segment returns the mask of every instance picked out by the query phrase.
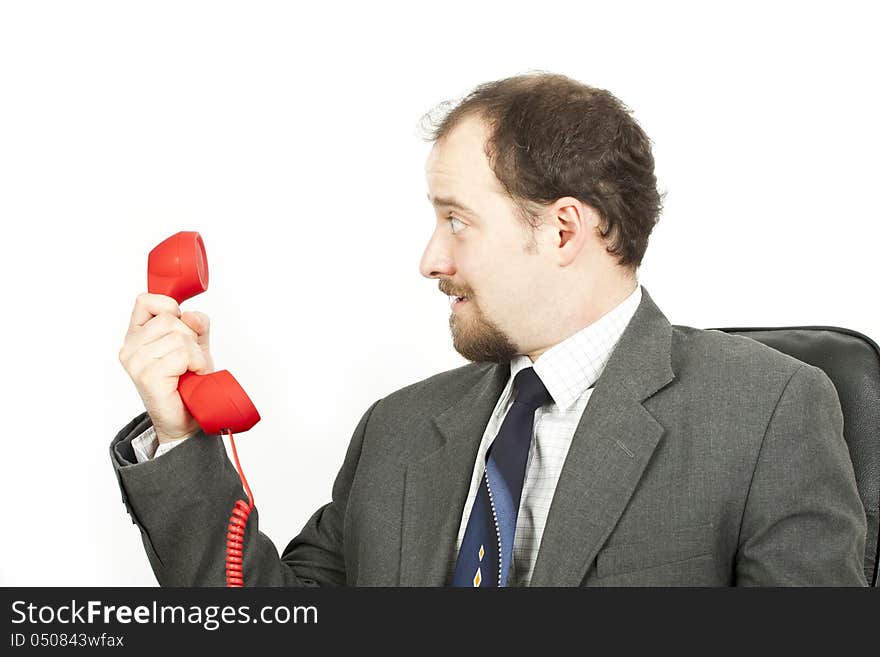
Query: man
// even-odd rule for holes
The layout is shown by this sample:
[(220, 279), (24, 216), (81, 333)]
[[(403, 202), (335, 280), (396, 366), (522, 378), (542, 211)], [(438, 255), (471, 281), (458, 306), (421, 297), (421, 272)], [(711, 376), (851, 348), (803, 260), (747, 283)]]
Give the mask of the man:
[[(611, 94), (559, 75), (534, 74), (483, 84), (445, 115), (434, 131), (425, 175), (437, 222), (420, 267), (453, 302), (449, 321), (455, 349), (472, 363), (387, 394), (368, 409), (356, 428), (328, 503), (316, 511), (280, 557), (270, 539), (258, 531), (258, 512), (251, 513), (244, 542), (245, 585), (697, 585), (862, 585), (866, 522), (842, 432), (843, 419), (835, 387), (821, 370), (744, 337), (670, 324), (635, 276), (661, 208), (649, 140), (623, 105)], [(111, 444), (111, 455), (128, 509), (139, 528), (153, 569), (161, 585), (223, 585), (226, 519), (243, 489), (218, 436), (207, 436), (182, 415), (173, 385), (184, 370), (209, 371), (206, 316), (181, 313), (172, 299), (158, 295), (140, 296), (120, 358), (137, 385), (148, 409), (123, 428)], [(139, 362), (164, 332), (178, 360), (160, 376)], [(165, 329), (151, 329), (164, 314)]]

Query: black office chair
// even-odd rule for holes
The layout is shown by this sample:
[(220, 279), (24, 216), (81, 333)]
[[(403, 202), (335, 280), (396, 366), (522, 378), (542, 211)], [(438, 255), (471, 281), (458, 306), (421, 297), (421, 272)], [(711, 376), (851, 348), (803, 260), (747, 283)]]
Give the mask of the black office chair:
[(878, 557), (880, 553), (880, 348), (873, 340), (858, 332), (833, 326), (755, 327), (713, 329), (753, 339), (823, 370), (835, 385), (841, 404), (844, 420), (844, 436), (853, 464), (857, 486), (866, 512), (867, 532), (864, 568), (868, 584), (878, 588)]

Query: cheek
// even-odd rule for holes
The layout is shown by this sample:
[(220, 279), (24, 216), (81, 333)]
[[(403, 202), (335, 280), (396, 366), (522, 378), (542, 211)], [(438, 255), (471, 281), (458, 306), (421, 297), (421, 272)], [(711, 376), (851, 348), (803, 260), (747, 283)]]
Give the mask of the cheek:
[(499, 320), (506, 320), (510, 323), (520, 324), (532, 322), (543, 313), (544, 304), (546, 297), (540, 285), (540, 279), (534, 271), (529, 270), (527, 264), (521, 262), (517, 264), (508, 264), (495, 281), (494, 294), (492, 300), (495, 314)]
[(489, 239), (477, 241), (472, 240), (467, 244), (460, 244), (456, 250), (457, 268), (465, 284), (470, 286), (480, 303), (481, 308), (490, 311), (495, 308), (521, 305), (521, 300), (530, 296), (531, 283), (534, 279), (530, 269), (537, 264), (523, 252), (522, 242), (509, 235), (503, 240)]
[(515, 278), (512, 271), (502, 263), (495, 261), (483, 269), (480, 276), (473, 279), (473, 289), (476, 296), (477, 305), (482, 313), (494, 321), (504, 324), (509, 324), (510, 318), (520, 314), (524, 301), (524, 291), (521, 285)]
[(458, 246), (457, 252), (461, 255), (463, 261), (467, 261), (469, 268), (474, 275), (479, 275), (481, 279), (492, 280), (501, 278), (500, 272), (506, 268), (513, 255), (510, 245), (506, 239), (502, 239), (497, 236), (490, 236), (483, 233), (479, 235), (475, 232), (467, 236)]

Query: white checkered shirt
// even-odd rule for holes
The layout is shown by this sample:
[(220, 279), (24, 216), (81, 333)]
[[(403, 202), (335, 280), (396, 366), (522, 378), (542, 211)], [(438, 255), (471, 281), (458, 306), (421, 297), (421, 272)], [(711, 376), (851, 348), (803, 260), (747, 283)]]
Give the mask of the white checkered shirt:
[(190, 434), (182, 438), (160, 445), (154, 429), (152, 426), (133, 439), (131, 443), (137, 459), (138, 463), (144, 462), (153, 458), (157, 458), (185, 440), (194, 435), (197, 431)]
[(641, 286), (637, 285), (634, 291), (616, 307), (591, 324), (547, 350), (533, 363), (527, 355), (517, 355), (510, 362), (510, 376), (486, 427), (476, 458), (469, 494), (464, 509), (455, 550), (450, 560), (448, 582), (452, 581), (455, 565), (477, 491), (484, 473), (486, 452), (497, 434), (512, 402), (511, 396), (513, 379), (522, 368), (532, 366), (551, 396), (553, 401), (535, 410), (534, 439), (531, 443), (517, 520), (508, 586), (529, 586), (553, 495), (575, 431), (592, 393), (592, 387), (599, 377), (641, 300)]

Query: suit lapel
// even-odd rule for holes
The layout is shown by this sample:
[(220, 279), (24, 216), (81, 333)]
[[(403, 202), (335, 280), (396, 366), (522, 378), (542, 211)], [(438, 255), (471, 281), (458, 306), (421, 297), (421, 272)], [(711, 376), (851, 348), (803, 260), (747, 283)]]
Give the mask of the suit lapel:
[[(670, 364), (671, 326), (642, 285), (642, 299), (600, 377), (578, 425), (553, 498), (530, 585), (535, 586), (579, 586), (602, 544), (606, 541), (635, 490), (645, 468), (664, 431), (641, 403), (675, 378)], [(509, 364), (488, 366), (482, 376), (455, 404), (434, 418), (434, 430), (418, 444), (424, 448), (410, 459), (405, 470), (400, 586), (443, 586), (446, 582), (480, 441), (510, 373)]]
[(443, 586), (446, 582), (450, 560), (454, 551), (479, 445), (492, 413), (510, 374), (509, 365), (494, 365), (487, 368), (476, 384), (464, 393), (460, 400), (433, 419), (434, 431), (423, 439), (424, 449), (409, 461), (405, 473), (404, 515), (402, 543), (400, 586)]
[(555, 491), (531, 580), (530, 586), (579, 586), (600, 548), (608, 538), (630, 499), (663, 433), (664, 429), (645, 408), (642, 402), (673, 380), (674, 375), (671, 365), (671, 326), (642, 286), (642, 299), (597, 383), (576, 430)]

